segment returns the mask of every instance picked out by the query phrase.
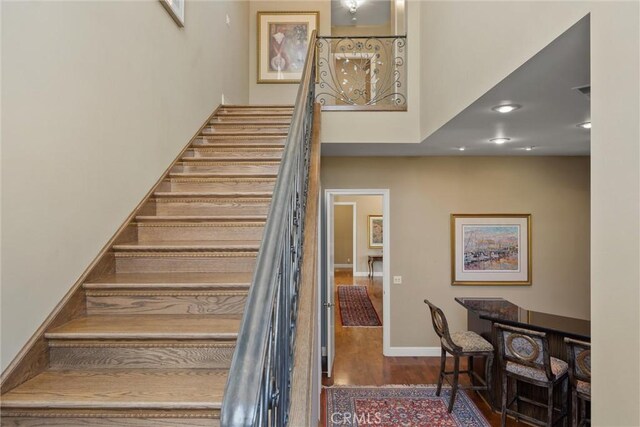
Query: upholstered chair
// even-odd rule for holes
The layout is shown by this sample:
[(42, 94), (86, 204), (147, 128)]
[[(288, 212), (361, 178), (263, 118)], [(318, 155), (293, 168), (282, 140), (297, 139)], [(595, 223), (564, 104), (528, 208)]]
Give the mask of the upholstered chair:
[[(522, 419), (531, 423), (544, 426), (552, 426), (567, 416), (568, 364), (561, 360), (550, 356), (548, 340), (545, 333), (499, 324), (495, 324), (495, 332), (497, 336), (498, 354), (502, 376), (501, 426), (505, 427), (507, 415), (513, 415), (517, 420)], [(523, 382), (547, 389), (547, 398), (545, 403), (534, 401), (518, 394), (517, 382)], [(540, 420), (518, 413), (518, 402), (523, 402), (541, 407), (546, 408), (546, 420)], [(563, 404), (561, 408), (554, 408), (554, 393), (557, 388), (561, 388)], [(514, 382), (515, 393), (511, 400), (508, 400), (509, 380)]]
[[(491, 392), (491, 379), (494, 356), (494, 348), (490, 343), (475, 332), (463, 331), (450, 333), (447, 320), (442, 310), (425, 299), (424, 303), (429, 306), (433, 327), (441, 342), (441, 362), (436, 395), (440, 396), (443, 381), (448, 380), (447, 375), (453, 375), (451, 394), (447, 412), (452, 412), (454, 406), (457, 389), (483, 390), (487, 391), (490, 401), (492, 401)], [(485, 381), (473, 371), (473, 357), (485, 357)], [(459, 374), (468, 374), (474, 384), (481, 385), (459, 386)], [(454, 357), (454, 370), (449, 372), (445, 371), (446, 356), (448, 352)], [(468, 357), (468, 370), (460, 371), (460, 357)]]
[(587, 402), (591, 402), (591, 366), (590, 343), (567, 338), (564, 339), (567, 348), (569, 367), (569, 375), (571, 387), (571, 396), (572, 408), (571, 421), (573, 427), (582, 426), (590, 423), (586, 412)]

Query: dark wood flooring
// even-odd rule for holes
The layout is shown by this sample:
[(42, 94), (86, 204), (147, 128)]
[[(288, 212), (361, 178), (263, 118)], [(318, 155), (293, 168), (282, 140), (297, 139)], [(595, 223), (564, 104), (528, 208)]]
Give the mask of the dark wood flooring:
[[(337, 296), (336, 294), (335, 325), (336, 355), (331, 380), (323, 375), (323, 385), (370, 385), (381, 386), (391, 384), (437, 384), (439, 370), (439, 357), (383, 357), (382, 328), (346, 328), (341, 326)], [(381, 319), (387, 314), (382, 311), (382, 278), (353, 277), (350, 270), (335, 270), (336, 285), (366, 285), (373, 303)], [(493, 412), (490, 408), (475, 392), (467, 391), (469, 396), (493, 426), (500, 426), (500, 414)], [(326, 408), (325, 393), (322, 392), (322, 412), (321, 425), (326, 425)], [(512, 419), (508, 419), (507, 426), (512, 427), (527, 426)], [(432, 327), (428, 320), (428, 312), (425, 306), (425, 323), (416, 327)], [(463, 384), (468, 384), (465, 376), (461, 376)], [(451, 366), (447, 365), (447, 370), (453, 370), (451, 359)], [(466, 367), (464, 361), (462, 367)]]

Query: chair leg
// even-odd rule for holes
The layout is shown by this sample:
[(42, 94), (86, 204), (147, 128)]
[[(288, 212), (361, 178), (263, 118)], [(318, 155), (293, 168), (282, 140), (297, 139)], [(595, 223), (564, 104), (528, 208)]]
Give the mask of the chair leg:
[(470, 381), (472, 386), (475, 386), (476, 384), (475, 378), (471, 373), (474, 369), (474, 360), (473, 356), (469, 356), (468, 359), (467, 365), (467, 369), (469, 372)]
[(562, 426), (570, 426), (569, 413), (569, 378), (567, 377), (562, 384), (562, 411), (563, 421)]
[(519, 396), (518, 381), (517, 379), (513, 381), (514, 399), (515, 397), (514, 403), (515, 409), (515, 418), (516, 422), (519, 422), (520, 418), (519, 417), (520, 413), (519, 404)]
[(443, 349), (442, 347), (441, 352), (440, 374), (439, 374), (437, 387), (436, 396), (440, 396), (442, 385), (444, 379), (446, 364), (446, 352), (444, 348)]
[(545, 424), (549, 427), (553, 427), (553, 411), (554, 407), (553, 394), (553, 385), (549, 385), (551, 386), (548, 386), (547, 414), (547, 424)]
[(571, 423), (572, 427), (577, 427), (578, 425), (578, 404), (577, 393), (573, 386), (572, 385), (571, 396)]
[(448, 409), (449, 414), (452, 412), (458, 387), (459, 369), (460, 358), (458, 355), (454, 355), (454, 366), (453, 381), (451, 393), (451, 397)]
[(488, 399), (490, 406), (494, 407), (493, 388), (492, 373), (493, 365), (493, 361), (494, 357), (492, 353), (487, 355), (485, 363), (485, 378), (487, 389), (487, 393)]
[(502, 391), (501, 414), (501, 427), (505, 427), (506, 423), (506, 415), (508, 395), (508, 376), (503, 373), (502, 378)]

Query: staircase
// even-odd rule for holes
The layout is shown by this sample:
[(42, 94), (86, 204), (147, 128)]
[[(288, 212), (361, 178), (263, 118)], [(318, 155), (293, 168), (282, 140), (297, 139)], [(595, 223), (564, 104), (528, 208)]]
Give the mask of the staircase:
[(173, 165), (78, 286), (53, 320), (45, 324), (40, 335), (34, 338), (4, 385), (1, 404), (2, 426), (65, 426), (88, 425), (129, 426), (218, 426), (223, 394), (269, 206), (292, 113), (292, 106), (224, 106), (219, 108)]

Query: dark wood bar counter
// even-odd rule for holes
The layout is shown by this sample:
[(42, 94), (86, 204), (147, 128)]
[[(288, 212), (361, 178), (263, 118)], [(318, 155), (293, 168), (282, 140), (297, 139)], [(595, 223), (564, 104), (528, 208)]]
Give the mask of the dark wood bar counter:
[[(454, 299), (468, 310), (468, 329), (479, 334), (497, 348), (497, 340), (493, 330), (493, 323), (499, 323), (546, 333), (548, 338), (550, 355), (563, 360), (567, 361), (567, 350), (563, 339), (567, 337), (590, 342), (590, 321), (528, 310), (522, 308), (503, 298), (467, 298), (461, 297)], [(496, 354), (493, 372), (493, 398), (490, 404), (496, 410), (500, 411), (502, 376), (497, 362), (498, 358)], [(544, 401), (544, 393), (538, 395), (538, 390), (523, 383), (520, 389), (522, 393), (537, 400), (541, 397)], [(484, 360), (474, 360), (474, 370), (484, 379)], [(539, 408), (532, 407), (525, 411), (534, 416), (539, 417)], [(561, 404), (559, 395), (556, 404)], [(485, 394), (485, 400), (489, 400)]]

